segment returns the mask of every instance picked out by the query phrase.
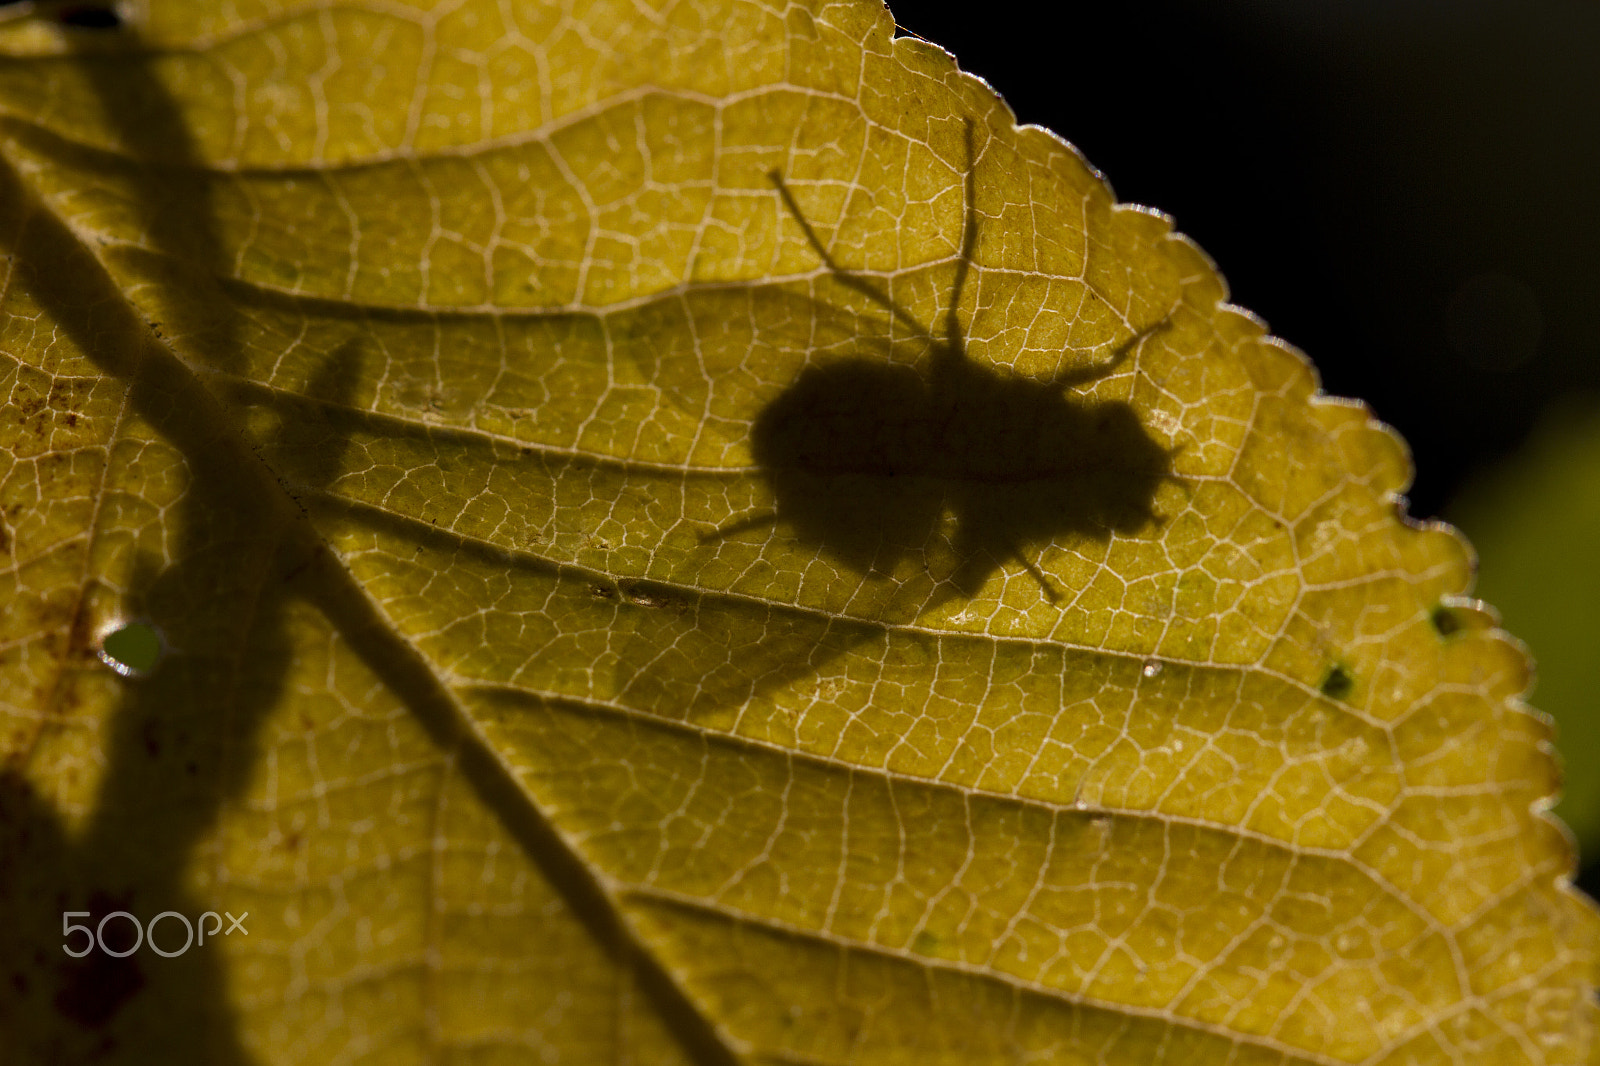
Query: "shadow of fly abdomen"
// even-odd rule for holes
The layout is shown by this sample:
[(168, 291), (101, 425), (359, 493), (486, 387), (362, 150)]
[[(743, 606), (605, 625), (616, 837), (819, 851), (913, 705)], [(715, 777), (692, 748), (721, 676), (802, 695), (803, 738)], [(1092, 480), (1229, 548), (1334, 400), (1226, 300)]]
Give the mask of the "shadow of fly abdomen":
[(934, 376), (934, 406), (940, 413), (942, 434), (928, 461), (933, 474), (944, 486), (943, 502), (956, 522), (955, 554), (962, 562), (952, 578), (957, 591), (971, 597), (1005, 559), (1015, 559), (1031, 572), (1049, 599), (1055, 599), (1053, 585), (1039, 572), (1031, 554), (1045, 545), (1086, 537), (1103, 541), (1115, 533), (1132, 533), (1157, 522), (1152, 500), (1162, 481), (1171, 477), (1171, 454), (1143, 428), (1133, 407), (1122, 401), (1092, 401), (1071, 397), (1060, 383), (1035, 380), (963, 362), (948, 375), (947, 386)]
[(716, 540), (772, 523), (862, 576), (891, 574), (912, 553), (929, 553), (942, 539), (954, 563), (935, 577), (969, 598), (1008, 560), (1022, 564), (1052, 601), (1058, 593), (1032, 557), (1050, 543), (1135, 532), (1158, 521), (1152, 500), (1162, 481), (1171, 478), (1171, 453), (1146, 431), (1132, 406), (1122, 401), (1094, 401), (1073, 396), (1073, 389), (1110, 374), (1167, 321), (1134, 332), (1097, 365), (1039, 379), (976, 363), (967, 355), (957, 313), (976, 238), (972, 134), (969, 126), (965, 232), (942, 338), (933, 334), (873, 283), (836, 265), (777, 173), (771, 176), (778, 193), (833, 277), (867, 297), (932, 342), (925, 366), (916, 367), (879, 358), (852, 357), (809, 367), (758, 413), (752, 425), (751, 453), (775, 501), (773, 514), (744, 519), (709, 535)]

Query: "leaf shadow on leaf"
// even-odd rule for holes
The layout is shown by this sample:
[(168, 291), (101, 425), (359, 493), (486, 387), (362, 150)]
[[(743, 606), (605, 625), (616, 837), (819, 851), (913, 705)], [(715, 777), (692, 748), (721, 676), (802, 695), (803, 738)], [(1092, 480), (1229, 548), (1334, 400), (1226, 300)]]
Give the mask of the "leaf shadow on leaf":
[[(138, 553), (123, 605), (158, 627), (171, 653), (147, 678), (128, 681), (105, 733), (105, 767), (93, 810), (81, 832), (70, 836), (20, 775), (8, 770), (0, 797), (17, 854), (3, 864), (10, 877), (0, 888), (19, 942), (9, 954), (30, 994), (12, 1029), (18, 1048), (42, 1061), (143, 1058), (175, 1063), (243, 1062), (215, 946), (193, 947), (170, 959), (143, 948), (120, 958), (96, 950), (77, 960), (62, 951), (62, 911), (86, 911), (92, 927), (111, 911), (126, 910), (142, 923), (167, 910), (196, 921), (208, 907), (185, 888), (193, 848), (214, 822), (219, 806), (241, 787), (256, 725), (276, 698), (287, 652), (281, 635), (283, 521), (229, 466), (236, 456), (211, 436), (216, 422), (195, 416), (206, 401), (75, 236), (32, 196), (9, 165), (0, 164), (0, 198), (18, 213), (8, 249), (32, 295), (76, 346), (129, 386), (128, 409), (184, 455), (193, 477), (174, 518), (180, 532), (170, 566), (147, 551)], [(205, 219), (206, 198), (194, 179), (171, 176), (193, 171), (194, 148), (176, 108), (137, 53), (108, 60), (95, 41), (81, 64), (114, 126), (134, 155), (163, 158), (172, 165), (139, 181), (140, 209), (156, 242), (169, 242), (197, 275), (215, 269), (217, 258)], [(67, 670), (95, 669), (83, 600), (72, 623)], [(175, 196), (199, 211), (186, 227), (174, 217)], [(35, 144), (49, 137), (35, 130), (12, 128), (9, 135)], [(107, 937), (132, 936), (125, 919), (107, 925)], [(212, 344), (229, 347), (211, 320)], [(176, 939), (176, 923), (167, 924), (163, 936)]]
[[(16, 259), (18, 276), (52, 319), (108, 375), (129, 383), (128, 409), (181, 455), (190, 479), (174, 524), (180, 533), (167, 561), (142, 554), (124, 601), (162, 631), (170, 655), (147, 677), (127, 682), (106, 727), (103, 777), (86, 826), (70, 834), (47, 800), (14, 768), (0, 768), (0, 903), (9, 918), (0, 937), (0, 981), (17, 993), (0, 1010), (13, 1049), (30, 1061), (124, 1061), (221, 1064), (248, 1062), (219, 955), (207, 945), (168, 959), (142, 949), (119, 959), (97, 951), (78, 961), (62, 953), (62, 912), (88, 910), (91, 926), (116, 909), (146, 921), (165, 910), (196, 919), (210, 904), (187, 889), (202, 845), (228, 803), (238, 801), (262, 755), (262, 724), (282, 703), (293, 647), (285, 610), (295, 598), (320, 610), (359, 659), (409, 708), (451, 767), (522, 846), (623, 974), (650, 1000), (697, 1062), (733, 1061), (709, 1023), (623, 925), (610, 897), (495, 755), (464, 724), (460, 709), (417, 651), (399, 637), (319, 537), (278, 474), (315, 493), (343, 470), (349, 424), (324, 416), (352, 402), (362, 356), (359, 335), (336, 347), (306, 385), (317, 403), (283, 399), (275, 453), (302, 457), (280, 473), (268, 468), (245, 441), (233, 411), (162, 343), (75, 234), (36, 199), (10, 163), (0, 158), (0, 202), (17, 215), (14, 234), (0, 209), (0, 250)], [(132, 31), (86, 46), (81, 63), (133, 164), (115, 154), (68, 144), (34, 128), (12, 127), (7, 135), (132, 173), (151, 249), (131, 252), (180, 290), (168, 328), (209, 372), (240, 369), (244, 325), (224, 291), (229, 271), (211, 212), (208, 178), (182, 116)], [(97, 669), (82, 606), (70, 625), (69, 670)], [(279, 915), (255, 915), (247, 927), (267, 935)]]

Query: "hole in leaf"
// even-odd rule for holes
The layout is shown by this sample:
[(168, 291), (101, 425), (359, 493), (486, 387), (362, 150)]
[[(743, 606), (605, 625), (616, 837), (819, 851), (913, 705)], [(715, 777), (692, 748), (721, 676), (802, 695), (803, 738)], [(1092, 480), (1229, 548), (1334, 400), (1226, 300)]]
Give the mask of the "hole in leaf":
[(1431, 621), (1437, 633), (1442, 637), (1450, 637), (1461, 630), (1461, 622), (1455, 611), (1440, 604), (1431, 613)]
[(1343, 664), (1332, 666), (1323, 680), (1319, 690), (1330, 699), (1342, 700), (1349, 696), (1354, 688), (1355, 680), (1353, 674)]
[(164, 651), (164, 643), (160, 631), (150, 623), (137, 621), (128, 623), (108, 632), (102, 640), (99, 655), (103, 662), (124, 677), (136, 678), (148, 676), (158, 664)]

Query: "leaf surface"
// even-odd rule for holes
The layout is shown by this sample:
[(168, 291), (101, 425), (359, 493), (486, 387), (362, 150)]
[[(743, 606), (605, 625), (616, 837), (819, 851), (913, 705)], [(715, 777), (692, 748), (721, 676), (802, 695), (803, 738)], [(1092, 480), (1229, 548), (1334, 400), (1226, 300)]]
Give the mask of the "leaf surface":
[[(38, 1060), (264, 1061), (1534, 1063), (1589, 1061), (1596, 912), (1567, 886), (1572, 848), (1542, 808), (1558, 785), (1545, 722), (1521, 705), (1528, 661), (1469, 599), (1471, 555), (1451, 529), (1406, 523), (1396, 500), (1410, 474), (1404, 446), (1360, 406), (1321, 397), (1307, 362), (1234, 307), (1212, 265), (1160, 215), (1121, 206), (1072, 148), (1013, 119), (995, 95), (873, 5), (151, 4), (115, 33), (68, 32), (37, 18), (0, 23), (0, 340), (11, 397), (0, 432), (8, 610), (0, 661), (13, 1000), (0, 1019)], [(173, 958), (58, 955), (62, 910), (251, 914), (250, 929)], [(94, 652), (129, 619), (158, 628), (166, 651), (148, 677), (119, 677)]]

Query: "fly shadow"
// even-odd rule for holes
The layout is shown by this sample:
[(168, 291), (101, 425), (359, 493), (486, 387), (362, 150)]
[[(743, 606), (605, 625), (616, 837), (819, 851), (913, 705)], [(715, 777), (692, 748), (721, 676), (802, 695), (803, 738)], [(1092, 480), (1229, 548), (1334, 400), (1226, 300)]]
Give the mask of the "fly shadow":
[[(972, 130), (967, 128), (966, 220), (947, 313), (937, 335), (874, 282), (835, 263), (778, 173), (770, 176), (777, 193), (834, 281), (860, 294), (910, 332), (922, 350), (916, 362), (896, 358), (875, 338), (803, 369), (756, 413), (748, 445), (772, 506), (698, 535), (703, 546), (774, 529), (862, 580), (896, 584), (900, 589), (876, 619), (855, 618), (783, 603), (728, 600), (640, 580), (597, 593), (613, 597), (635, 631), (616, 696), (623, 704), (727, 729), (758, 699), (811, 676), (847, 687), (858, 684), (836, 662), (864, 646), (881, 665), (919, 651), (890, 641), (885, 629), (952, 601), (973, 599), (1005, 564), (1020, 565), (1050, 602), (1071, 593), (1034, 560), (1046, 547), (1141, 533), (1162, 524), (1153, 502), (1164, 480), (1184, 484), (1171, 471), (1174, 453), (1147, 431), (1131, 403), (1087, 398), (1075, 392), (1132, 362), (1143, 343), (1169, 327), (1170, 316), (1131, 331), (1094, 365), (1034, 378), (971, 359), (957, 314), (977, 238)], [(802, 713), (813, 697), (796, 688), (782, 713)], [(784, 737), (795, 723), (760, 726)], [(824, 318), (833, 310), (824, 304), (810, 313)]]
[[(977, 237), (973, 129), (966, 127), (965, 227), (942, 337), (933, 333), (873, 282), (837, 264), (800, 209), (779, 172), (769, 175), (778, 193), (833, 278), (865, 296), (930, 343), (922, 367), (858, 356), (810, 366), (757, 414), (751, 430), (751, 452), (774, 502), (773, 512), (742, 518), (701, 538), (719, 541), (774, 524), (862, 577), (886, 577), (917, 552), (953, 556), (953, 566), (933, 576), (949, 584), (944, 594), (972, 598), (1006, 561), (1015, 561), (1031, 574), (1048, 600), (1059, 600), (1059, 592), (1031, 555), (1051, 543), (1137, 532), (1160, 522), (1152, 503), (1160, 484), (1172, 478), (1172, 453), (1146, 430), (1130, 403), (1082, 399), (1071, 391), (1114, 373), (1147, 339), (1169, 326), (1166, 318), (1118, 343), (1101, 363), (1035, 379), (971, 359), (957, 314)], [(949, 545), (944, 552), (930, 552), (943, 537)], [(940, 532), (947, 521), (955, 528), (947, 537)]]

